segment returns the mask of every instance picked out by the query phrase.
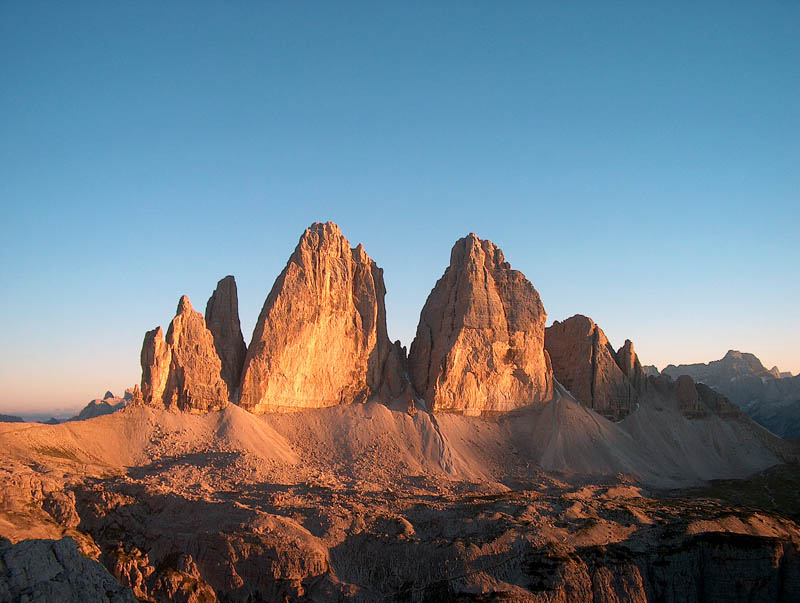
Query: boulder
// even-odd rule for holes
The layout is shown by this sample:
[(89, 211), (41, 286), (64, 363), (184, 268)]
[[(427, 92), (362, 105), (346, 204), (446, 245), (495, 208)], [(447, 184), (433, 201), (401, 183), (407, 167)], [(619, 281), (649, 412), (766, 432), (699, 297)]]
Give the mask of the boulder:
[(431, 292), (423, 308), (408, 360), (410, 378), (415, 389), (432, 411), (455, 411), (473, 414), (488, 411), (506, 411), (550, 399), (553, 393), (552, 373), (544, 347), (545, 311), (538, 293), (521, 272), (511, 269), (499, 248), (491, 242), (471, 234), (456, 242), (451, 251), (450, 264)]

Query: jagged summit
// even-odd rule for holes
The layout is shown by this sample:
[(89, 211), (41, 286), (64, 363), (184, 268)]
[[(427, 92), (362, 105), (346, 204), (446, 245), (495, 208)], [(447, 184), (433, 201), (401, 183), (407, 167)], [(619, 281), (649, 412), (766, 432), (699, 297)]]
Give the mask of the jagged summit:
[(187, 295), (182, 295), (179, 300), (176, 312), (176, 316), (179, 315), (187, 314), (193, 311), (192, 305)]
[[(643, 405), (647, 407), (646, 414), (654, 409), (661, 410), (671, 407), (689, 420), (715, 418), (743, 422), (748, 430), (756, 428), (733, 403), (724, 396), (687, 375), (680, 375), (675, 381), (667, 374), (646, 375), (629, 339), (615, 352), (602, 330), (588, 316), (576, 315), (562, 322), (556, 321), (547, 329), (546, 345), (551, 357), (555, 376), (575, 397), (582, 404), (613, 421), (619, 421), (629, 417), (634, 424), (639, 420), (637, 410)], [(675, 433), (688, 427), (679, 423)]]
[(675, 378), (682, 374), (691, 375), (696, 381), (722, 382), (733, 378), (752, 377), (770, 379), (776, 376), (767, 370), (761, 362), (754, 354), (732, 350), (728, 350), (724, 357), (718, 360), (707, 363), (700, 363), (681, 365), (669, 365), (661, 371)]
[(634, 411), (639, 394), (646, 386), (644, 372), (629, 339), (616, 353), (604, 333), (590, 318), (583, 315), (575, 315), (561, 322), (556, 321), (546, 329), (545, 346), (551, 360), (555, 377), (583, 404), (613, 421), (617, 421)]
[(511, 269), (497, 245), (472, 233), (453, 244), (449, 265), (431, 292), (422, 310), (419, 323), (409, 356), (409, 373), (413, 385), (431, 409), (469, 412), (506, 411), (549, 399), (553, 394), (552, 373), (544, 348), (544, 330), (546, 314), (538, 292), (522, 273)]
[(385, 290), (382, 271), (367, 254), (362, 245), (352, 248), (336, 223), (313, 223), (302, 235), (285, 268), (276, 281), (263, 306), (246, 357), (240, 388), (240, 405), (247, 409), (258, 412), (283, 408), (314, 408), (365, 400), (383, 391), (389, 397), (400, 393), (400, 360), (387, 335), (384, 300)]
[(237, 288), (235, 280), (231, 274), (218, 281), (216, 288), (207, 302), (205, 313), (206, 325), (213, 336), (214, 346), (222, 364), (221, 375), (227, 386), (229, 393), (233, 396), (238, 387), (244, 363), (246, 352), (246, 346), (241, 330), (239, 317)]
[(203, 316), (194, 310), (187, 296), (183, 295), (179, 301), (176, 315), (171, 322), (165, 339), (160, 326), (146, 333), (141, 354), (142, 374), (142, 392), (145, 402), (154, 406), (201, 412), (223, 408), (228, 402), (228, 389), (221, 375), (221, 362), (214, 346), (213, 336), (206, 326)]

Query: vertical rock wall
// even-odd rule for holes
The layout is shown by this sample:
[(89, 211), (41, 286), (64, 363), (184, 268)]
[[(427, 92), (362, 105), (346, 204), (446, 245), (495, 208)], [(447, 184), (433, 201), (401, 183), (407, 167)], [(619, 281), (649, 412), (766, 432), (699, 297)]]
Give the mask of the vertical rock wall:
[(382, 392), (387, 397), (399, 394), (397, 384), (401, 382), (399, 360), (387, 336), (384, 300), (385, 290), (382, 271), (369, 257), (361, 245), (353, 249), (334, 223), (314, 223), (302, 236), (286, 267), (276, 281), (260, 313), (246, 357), (240, 388), (240, 406), (255, 412), (283, 409), (324, 407), (367, 399)]
[(478, 413), (486, 411), (506, 411), (551, 398), (553, 391), (552, 374), (544, 347), (545, 311), (538, 293), (521, 272), (511, 269), (500, 250), (491, 242), (472, 234), (456, 242), (451, 252), (450, 264), (431, 292), (424, 306), (409, 357), (409, 371), (412, 384), (431, 409)]

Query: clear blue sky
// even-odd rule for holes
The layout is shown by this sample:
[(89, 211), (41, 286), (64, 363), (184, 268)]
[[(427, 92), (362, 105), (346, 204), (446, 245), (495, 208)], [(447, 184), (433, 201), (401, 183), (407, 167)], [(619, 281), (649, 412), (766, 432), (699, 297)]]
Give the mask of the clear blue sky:
[(785, 370), (800, 371), (798, 245), (800, 218), (800, 1), (759, 2), (576, 2), (308, 3), (4, 2), (0, 4), (0, 173), (2, 285), (1, 291), (0, 412), (77, 408), (110, 388), (117, 393), (140, 378), (139, 353), (143, 332), (159, 324), (167, 326), (184, 292), (201, 312), (219, 277), (236, 275), (245, 337), (248, 341), (263, 300), (308, 223), (333, 219), (385, 269), (389, 334), (409, 345), (426, 296), (446, 265), (454, 239), (473, 231), (494, 241), (540, 291), (551, 322), (580, 312), (595, 318), (616, 347), (631, 337), (644, 363), (709, 361), (733, 348), (750, 351)]

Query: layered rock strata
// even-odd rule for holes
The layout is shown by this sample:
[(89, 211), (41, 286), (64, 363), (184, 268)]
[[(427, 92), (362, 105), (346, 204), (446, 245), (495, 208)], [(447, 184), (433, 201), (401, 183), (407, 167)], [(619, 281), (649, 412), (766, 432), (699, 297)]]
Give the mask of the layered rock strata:
[(221, 375), (227, 386), (229, 392), (233, 395), (237, 388), (240, 380), (246, 354), (246, 345), (241, 331), (238, 308), (238, 297), (236, 283), (234, 277), (229, 275), (219, 281), (215, 290), (206, 305), (205, 318), (207, 328), (212, 334), (215, 348), (221, 362)]
[(576, 315), (562, 322), (557, 321), (546, 329), (545, 346), (551, 360), (554, 375), (581, 403), (613, 421), (618, 421), (634, 411), (638, 397), (646, 387), (644, 372), (629, 339), (616, 353), (603, 332), (588, 316)]
[(387, 336), (384, 300), (385, 290), (382, 271), (367, 254), (361, 244), (353, 249), (336, 224), (329, 222), (314, 224), (306, 230), (264, 303), (246, 357), (240, 387), (240, 406), (255, 412), (284, 409), (325, 407), (367, 399), (379, 395), (389, 398), (398, 395), (402, 386), (402, 367), (397, 346), (392, 346)]
[(203, 316), (194, 310), (187, 296), (182, 296), (179, 302), (176, 315), (172, 321), (165, 339), (160, 327), (146, 333), (141, 354), (142, 376), (142, 394), (145, 402), (158, 407), (162, 406), (181, 410), (201, 412), (220, 409), (226, 405), (229, 397), (228, 388), (221, 375), (222, 365), (215, 348), (213, 336), (206, 326)]
[(551, 398), (553, 393), (552, 372), (544, 347), (545, 311), (538, 292), (522, 273), (511, 269), (499, 248), (491, 242), (471, 234), (455, 242), (451, 252), (450, 264), (431, 292), (423, 308), (409, 357), (409, 373), (413, 386), (426, 402), (429, 409), (475, 413), (487, 411), (507, 411)]

